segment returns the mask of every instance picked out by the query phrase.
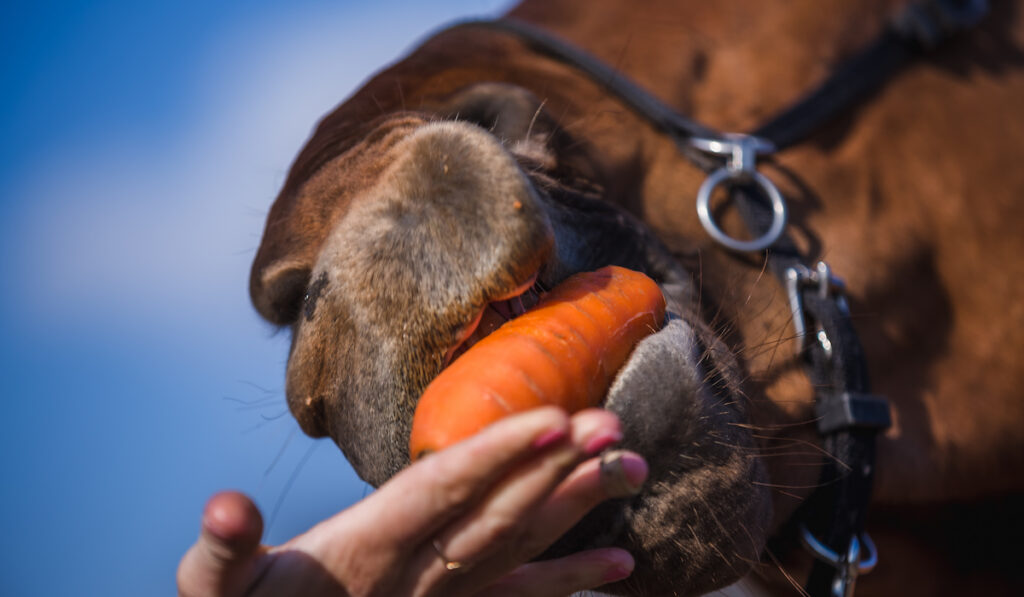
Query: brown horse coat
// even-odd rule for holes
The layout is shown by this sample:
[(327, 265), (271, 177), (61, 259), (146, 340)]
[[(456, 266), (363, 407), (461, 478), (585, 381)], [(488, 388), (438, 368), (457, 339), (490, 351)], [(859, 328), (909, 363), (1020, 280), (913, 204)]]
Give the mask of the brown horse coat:
[[(690, 391), (677, 415), (714, 418), (705, 429), (693, 423), (630, 444), (652, 460), (652, 489), (636, 503), (601, 516), (621, 522), (621, 533), (604, 538), (638, 553), (637, 578), (617, 589), (660, 595), (712, 590), (755, 568), (771, 580), (781, 566), (798, 577), (808, 561), (785, 540), (786, 523), (817, 482), (821, 456), (813, 423), (813, 391), (795, 354), (786, 294), (758, 260), (722, 251), (702, 230), (691, 201), (704, 175), (684, 159), (670, 140), (573, 68), (540, 55), (509, 34), (462, 28), (441, 33), (374, 78), (323, 120), (297, 160), (274, 206), (253, 269), (251, 291), (256, 308), (270, 321), (294, 328), (287, 383), (289, 404), (307, 433), (333, 436), (362, 476), (377, 484), (403, 465), (408, 419), (419, 391), (436, 374), (451, 334), (473, 310), (540, 267), (552, 282), (577, 269), (615, 262), (652, 272), (689, 325), (703, 351), (663, 370), (717, 375), (722, 388)], [(1024, 301), (1024, 169), (1018, 163), (1024, 128), (1024, 16), (1018, 4), (1003, 1), (981, 25), (898, 74), (881, 92), (761, 168), (789, 197), (792, 233), (811, 259), (825, 259), (845, 281), (875, 390), (892, 401), (894, 425), (881, 439), (869, 529), (880, 549), (881, 565), (858, 583), (858, 595), (1020, 593), (1021, 576), (1004, 542), (1019, 539), (1024, 478)], [(749, 131), (805, 93), (878, 32), (894, 1), (790, 2), (526, 1), (510, 14), (543, 27), (601, 57), (678, 110), (719, 130)], [(628, 431), (659, 418), (635, 391), (621, 413)], [(483, 206), (509, 195), (525, 200), (529, 213), (518, 220)], [(585, 525), (566, 545), (595, 543)], [(704, 462), (687, 468), (667, 460), (687, 457)], [(691, 447), (718, 439), (720, 449)]]

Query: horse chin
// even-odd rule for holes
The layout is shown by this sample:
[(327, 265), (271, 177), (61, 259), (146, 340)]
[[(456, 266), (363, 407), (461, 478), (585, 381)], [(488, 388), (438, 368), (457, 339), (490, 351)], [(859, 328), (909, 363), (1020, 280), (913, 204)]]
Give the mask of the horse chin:
[(643, 492), (632, 498), (612, 500), (596, 508), (544, 555), (551, 558), (583, 549), (615, 545), (631, 550), (637, 561), (636, 573), (620, 587), (632, 594), (676, 594), (680, 585), (695, 594), (712, 590), (744, 575), (757, 560), (764, 547), (772, 513), (772, 501), (765, 472), (756, 453), (756, 445), (748, 429), (746, 407), (736, 384), (738, 373), (731, 355), (700, 323), (673, 316), (662, 330), (642, 341), (617, 376), (603, 405), (622, 420), (624, 438), (620, 447), (641, 453), (651, 469)]

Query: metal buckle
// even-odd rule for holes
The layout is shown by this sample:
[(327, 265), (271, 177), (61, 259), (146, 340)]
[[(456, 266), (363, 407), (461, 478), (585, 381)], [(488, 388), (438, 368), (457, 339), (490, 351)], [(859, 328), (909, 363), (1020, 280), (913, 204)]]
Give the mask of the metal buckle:
[[(814, 272), (801, 265), (788, 268), (785, 275), (786, 287), (791, 309), (798, 347), (797, 354), (803, 353), (806, 347), (807, 325), (803, 307), (802, 290), (805, 285), (817, 285), (819, 296), (823, 299), (831, 297), (835, 297), (836, 304), (845, 315), (850, 311), (845, 296), (845, 284), (841, 279), (833, 275), (830, 267), (825, 261), (819, 261)], [(824, 330), (820, 328), (816, 334), (816, 338), (828, 357), (831, 357), (832, 349), (831, 342)]]
[(840, 393), (823, 393), (818, 395), (815, 404), (818, 431), (823, 436), (842, 430), (855, 428), (864, 429), (884, 430), (891, 426), (891, 414), (888, 400), (881, 396), (857, 392), (845, 391)]
[[(770, 141), (749, 135), (727, 133), (721, 139), (691, 138), (690, 143), (696, 148), (706, 153), (729, 157), (726, 165), (712, 172), (702, 184), (697, 193), (697, 210), (701, 223), (712, 238), (731, 250), (740, 252), (764, 250), (775, 242), (784, 230), (787, 218), (786, 204), (781, 194), (771, 181), (756, 170), (756, 155), (775, 152), (774, 146)], [(710, 201), (712, 192), (717, 185), (729, 181), (733, 181), (756, 184), (771, 200), (773, 219), (768, 231), (759, 237), (747, 242), (729, 236), (720, 229), (710, 213)]]
[[(858, 536), (851, 537), (849, 546), (844, 554), (838, 554), (822, 543), (809, 531), (805, 525), (800, 524), (800, 534), (802, 543), (817, 559), (834, 567), (836, 572), (831, 591), (831, 597), (852, 597), (855, 583), (858, 576), (869, 573), (876, 565), (878, 561), (878, 554), (875, 546), (867, 533), (862, 533)], [(866, 557), (861, 558), (861, 551), (862, 545), (867, 553)]]

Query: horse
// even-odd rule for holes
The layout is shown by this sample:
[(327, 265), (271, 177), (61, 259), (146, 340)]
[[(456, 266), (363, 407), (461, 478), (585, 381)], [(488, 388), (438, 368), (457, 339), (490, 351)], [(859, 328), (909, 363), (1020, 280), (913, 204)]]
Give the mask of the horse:
[[(823, 466), (850, 467), (822, 442), (815, 403), (820, 387), (807, 372), (805, 347), (816, 331), (798, 329), (791, 292), (769, 272), (771, 250), (737, 251), (724, 248), (709, 234), (693, 202), (707, 175), (689, 161), (676, 140), (592, 76), (514, 33), (485, 25), (443, 29), (372, 79), (324, 117), (298, 155), (271, 209), (251, 273), (250, 298), (264, 319), (292, 330), (286, 389), (289, 408), (307, 435), (332, 437), (363, 479), (377, 486), (408, 464), (408, 437), (416, 401), (473, 313), (535, 275), (548, 288), (573, 273), (614, 264), (645, 272), (659, 284), (676, 318), (627, 364), (604, 404), (623, 419), (624, 447), (644, 454), (652, 470), (644, 493), (600, 506), (551, 549), (553, 553), (599, 545), (622, 545), (637, 556), (634, 575), (606, 590), (636, 595), (690, 595), (713, 591), (747, 575), (777, 594), (796, 594), (815, 557), (800, 547), (800, 515), (821, 489)], [(759, 164), (788, 206), (786, 235), (809, 263), (825, 260), (840, 278), (873, 393), (888, 399), (892, 425), (878, 429), (866, 526), (880, 563), (856, 582), (857, 595), (1022, 594), (1012, 546), (1020, 534), (1024, 484), (1024, 366), (1024, 234), (1024, 175), (1016, 149), (1024, 135), (1024, 17), (1017, 2), (994, 2), (989, 15), (898, 70), (879, 87)], [(757, 2), (525, 0), (506, 15), (584, 50), (673, 110), (718, 130), (749, 131), (810, 92), (883, 31), (904, 0)], [(735, 205), (715, 194), (709, 217), (730, 238), (749, 234)]]

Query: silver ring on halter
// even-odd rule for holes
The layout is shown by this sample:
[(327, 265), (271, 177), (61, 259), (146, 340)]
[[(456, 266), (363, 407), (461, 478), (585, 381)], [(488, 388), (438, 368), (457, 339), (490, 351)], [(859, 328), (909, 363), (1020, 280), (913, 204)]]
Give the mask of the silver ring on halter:
[[(799, 524), (800, 538), (805, 547), (818, 559), (835, 567), (843, 565), (854, 565), (858, 574), (865, 574), (871, 572), (878, 563), (878, 550), (866, 532), (851, 538), (850, 546), (845, 553), (841, 554), (834, 551), (819, 541), (804, 524)], [(868, 553), (864, 556), (860, 556), (862, 549)]]
[[(800, 524), (801, 539), (805, 547), (819, 560), (833, 567), (836, 572), (831, 586), (830, 597), (853, 597), (854, 586), (858, 577), (871, 571), (877, 563), (878, 559), (877, 550), (867, 533), (851, 536), (848, 547), (844, 553), (838, 553), (822, 543), (810, 532), (804, 524)], [(867, 556), (862, 556), (862, 549), (867, 551)]]
[[(727, 134), (721, 139), (711, 139), (695, 138), (690, 140), (693, 146), (707, 153), (729, 156), (727, 164), (711, 173), (698, 190), (696, 207), (699, 219), (709, 235), (722, 245), (737, 252), (760, 251), (772, 245), (784, 230), (787, 219), (787, 211), (785, 201), (775, 185), (766, 177), (756, 170), (756, 156), (761, 153), (769, 153), (775, 149), (769, 141), (747, 135)], [(739, 240), (728, 235), (717, 225), (711, 214), (710, 205), (712, 191), (720, 184), (729, 181), (754, 183), (767, 195), (771, 202), (773, 218), (769, 230), (759, 237), (748, 241)]]

